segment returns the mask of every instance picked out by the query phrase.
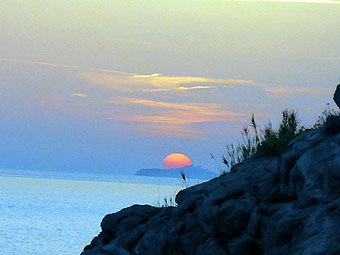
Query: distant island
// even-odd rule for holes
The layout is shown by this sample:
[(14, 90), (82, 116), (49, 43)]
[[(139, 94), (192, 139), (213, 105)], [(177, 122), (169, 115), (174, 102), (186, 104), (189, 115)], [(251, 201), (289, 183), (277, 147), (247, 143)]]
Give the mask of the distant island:
[(181, 172), (183, 172), (188, 179), (201, 179), (206, 180), (214, 178), (218, 176), (220, 174), (204, 169), (200, 166), (190, 165), (192, 166), (180, 167), (182, 168), (164, 169), (153, 168), (151, 169), (142, 169), (138, 170), (135, 174), (135, 176), (147, 176), (160, 177), (181, 178)]

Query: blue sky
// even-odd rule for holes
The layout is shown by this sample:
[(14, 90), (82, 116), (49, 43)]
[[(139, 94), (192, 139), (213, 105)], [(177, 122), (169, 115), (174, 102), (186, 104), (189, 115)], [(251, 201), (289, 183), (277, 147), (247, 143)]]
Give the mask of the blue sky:
[(333, 108), (332, 95), (336, 84), (340, 82), (340, 29), (338, 25), (340, 18), (340, 5), (337, 1), (161, 1), (90, 1), (11, 1), (0, 2), (0, 121), (0, 168), (13, 168), (76, 171), (107, 171), (115, 173), (131, 173), (143, 167), (161, 167), (163, 158), (172, 152), (181, 152), (189, 156), (195, 164), (217, 171), (217, 167), (210, 157), (212, 152), (218, 160), (222, 155), (226, 145), (236, 141), (240, 136), (242, 125), (247, 124), (252, 113), (263, 126), (270, 118), (274, 124), (279, 121), (281, 111), (285, 108), (296, 109), (304, 125), (313, 123), (329, 101)]

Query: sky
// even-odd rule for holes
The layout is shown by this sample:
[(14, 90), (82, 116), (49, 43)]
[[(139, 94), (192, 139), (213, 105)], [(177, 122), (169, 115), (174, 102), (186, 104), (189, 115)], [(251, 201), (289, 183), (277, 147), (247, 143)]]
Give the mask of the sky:
[[(260, 1), (196, 0), (133, 1), (125, 0), (50, 0), (46, 1), (30, 0), (1, 0), (0, 8), (0, 168), (29, 169), (76, 172), (84, 171), (120, 174), (131, 174), (142, 168), (161, 168), (163, 159), (170, 153), (178, 152), (188, 155), (195, 164), (217, 172), (223, 166), (220, 159), (225, 152), (225, 146), (238, 141), (243, 126), (248, 124), (252, 113), (262, 127), (270, 120), (274, 126), (278, 124), (282, 109), (295, 109), (303, 126), (312, 125), (328, 103), (335, 108), (332, 98), (335, 87), (340, 81), (340, 1), (284, 1), (264, 0)], [(218, 159), (218, 164), (211, 159), (210, 152)]]

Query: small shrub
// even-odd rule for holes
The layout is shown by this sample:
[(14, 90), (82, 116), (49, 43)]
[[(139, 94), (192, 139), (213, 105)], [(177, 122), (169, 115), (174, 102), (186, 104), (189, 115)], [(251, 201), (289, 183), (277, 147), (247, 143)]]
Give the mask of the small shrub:
[(235, 165), (249, 158), (267, 156), (279, 156), (287, 150), (289, 142), (301, 133), (304, 129), (299, 127), (299, 122), (297, 118), (297, 113), (294, 111), (284, 110), (282, 113), (282, 119), (278, 130), (274, 130), (270, 121), (263, 131), (257, 125), (253, 114), (249, 125), (252, 130), (253, 135), (252, 136), (249, 127), (244, 127), (242, 133), (242, 141), (237, 146), (229, 145), (226, 148), (228, 153), (222, 158), (224, 163), (230, 170)]
[(321, 133), (325, 135), (333, 136), (339, 133), (340, 133), (340, 111), (335, 110), (330, 108), (330, 104), (328, 103), (326, 108), (318, 118), (318, 119), (312, 128), (313, 130), (317, 129), (321, 129)]
[(335, 115), (332, 115), (328, 116), (322, 128), (322, 133), (326, 135), (332, 136), (336, 135), (340, 133), (340, 116)]
[(242, 140), (236, 146), (232, 144), (226, 147), (227, 152), (225, 156), (223, 156), (223, 162), (227, 167), (230, 170), (233, 166), (238, 164), (249, 158), (255, 157), (272, 156), (279, 156), (286, 151), (287, 151), (289, 142), (300, 134), (305, 131), (320, 129), (322, 134), (332, 136), (340, 134), (340, 111), (331, 109), (329, 103), (328, 103), (326, 108), (318, 118), (317, 122), (310, 128), (299, 127), (299, 121), (297, 117), (297, 113), (293, 110), (289, 111), (287, 109), (282, 112), (282, 119), (278, 130), (274, 130), (270, 122), (268, 124), (263, 130), (258, 128), (253, 114), (249, 125), (244, 127), (242, 133)]
[(263, 132), (263, 138), (260, 144), (257, 149), (256, 155), (257, 157), (266, 156), (278, 156), (287, 151), (289, 142), (302, 132), (298, 125), (299, 122), (297, 118), (297, 114), (294, 110), (290, 111), (285, 109), (282, 113), (282, 118), (280, 126), (277, 132), (272, 129), (271, 123), (267, 126)]
[(329, 103), (327, 103), (327, 105), (325, 109), (324, 109), (322, 113), (318, 118), (316, 122), (312, 128), (312, 129), (316, 129), (321, 128), (323, 127), (327, 120), (330, 116), (340, 116), (340, 112), (331, 108)]

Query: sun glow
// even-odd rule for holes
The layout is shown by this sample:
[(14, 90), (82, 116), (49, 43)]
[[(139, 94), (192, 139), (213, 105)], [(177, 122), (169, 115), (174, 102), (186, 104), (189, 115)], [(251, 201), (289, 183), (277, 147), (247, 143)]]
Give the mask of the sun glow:
[(168, 169), (179, 168), (192, 165), (192, 163), (191, 159), (187, 156), (183, 154), (179, 153), (172, 153), (164, 158), (163, 163), (163, 168)]

